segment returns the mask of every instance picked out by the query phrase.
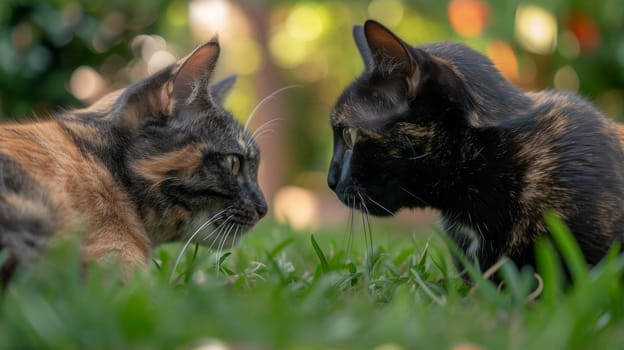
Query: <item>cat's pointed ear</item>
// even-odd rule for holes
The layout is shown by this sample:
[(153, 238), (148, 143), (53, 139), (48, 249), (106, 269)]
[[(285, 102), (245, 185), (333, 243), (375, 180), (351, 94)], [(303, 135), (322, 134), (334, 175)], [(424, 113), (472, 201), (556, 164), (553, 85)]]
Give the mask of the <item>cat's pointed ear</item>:
[(227, 95), (234, 84), (237, 78), (235, 74), (227, 77), (222, 80), (211, 85), (209, 89), (210, 95), (215, 103), (222, 105)]
[(373, 57), (364, 32), (364, 27), (360, 25), (355, 25), (352, 32), (354, 41), (355, 41), (356, 45), (364, 63), (365, 69), (367, 71), (372, 71), (374, 68), (374, 64)]
[(209, 80), (216, 64), (220, 49), (216, 38), (199, 47), (176, 64), (131, 85), (122, 92), (114, 104), (113, 115), (119, 125), (128, 130), (134, 130), (143, 120), (160, 116), (173, 116), (176, 108), (195, 103), (207, 104), (212, 103), (209, 94)]
[(373, 20), (367, 20), (364, 25), (364, 35), (372, 56), (374, 70), (388, 75), (399, 74), (405, 76), (407, 82), (410, 95), (413, 95), (418, 86), (420, 77), (419, 66), (414, 56), (418, 53), (392, 32), (380, 23)]
[(183, 105), (190, 105), (199, 99), (206, 98), (210, 79), (218, 58), (220, 50), (219, 41), (215, 38), (200, 46), (187, 56), (179, 61), (172, 74), (172, 78), (163, 88), (161, 100), (163, 107), (163, 112), (167, 115), (171, 115), (176, 107)]
[[(170, 70), (165, 69), (149, 77), (134, 83), (122, 90), (118, 97), (112, 105), (112, 115), (115, 122), (122, 128), (128, 130), (135, 130), (143, 120), (163, 115), (167, 107), (169, 99), (167, 93), (170, 77)], [(88, 109), (96, 109), (101, 105), (106, 106), (107, 102), (98, 102)]]

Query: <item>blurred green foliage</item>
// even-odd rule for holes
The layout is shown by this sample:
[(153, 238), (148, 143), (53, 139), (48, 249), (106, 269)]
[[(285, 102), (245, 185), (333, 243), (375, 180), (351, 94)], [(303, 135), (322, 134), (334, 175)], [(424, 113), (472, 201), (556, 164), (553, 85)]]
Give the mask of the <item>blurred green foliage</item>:
[(79, 106), (78, 102), (67, 89), (69, 80), (75, 69), (82, 65), (99, 67), (112, 55), (118, 55), (122, 61), (129, 61), (131, 53), (128, 46), (130, 38), (140, 33), (157, 30), (160, 24), (159, 16), (169, 1), (120, 1), (98, 0), (77, 2), (69, 0), (41, 1), (8, 0), (0, 3), (0, 49), (2, 53), (0, 60), (0, 110), (3, 116), (17, 118), (30, 115), (33, 111), (39, 113), (47, 113), (60, 107)]

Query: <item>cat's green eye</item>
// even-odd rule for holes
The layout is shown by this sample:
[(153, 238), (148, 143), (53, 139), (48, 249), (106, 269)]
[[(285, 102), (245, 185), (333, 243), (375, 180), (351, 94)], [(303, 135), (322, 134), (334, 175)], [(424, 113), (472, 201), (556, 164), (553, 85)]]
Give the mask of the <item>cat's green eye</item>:
[(226, 164), (230, 171), (231, 171), (232, 175), (236, 175), (238, 174), (240, 170), (241, 162), (239, 156), (231, 154), (226, 156)]
[(347, 148), (353, 148), (357, 138), (357, 129), (349, 127), (346, 127), (342, 129), (342, 134), (344, 142)]

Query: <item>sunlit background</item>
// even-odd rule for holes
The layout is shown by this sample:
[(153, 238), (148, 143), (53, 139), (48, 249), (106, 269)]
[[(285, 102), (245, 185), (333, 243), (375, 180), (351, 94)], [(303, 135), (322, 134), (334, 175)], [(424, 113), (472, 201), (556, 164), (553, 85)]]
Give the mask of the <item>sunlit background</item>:
[[(258, 131), (263, 157), (260, 177), (261, 185), (269, 200), (275, 217), (300, 229), (314, 229), (324, 225), (343, 225), (348, 213), (327, 189), (325, 178), (332, 146), (328, 117), (333, 103), (341, 91), (363, 68), (351, 37), (351, 26), (370, 17), (379, 20), (412, 44), (446, 40), (461, 41), (488, 55), (507, 78), (524, 89), (553, 88), (578, 92), (592, 100), (609, 116), (624, 121), (624, 14), (620, 0), (577, 1), (569, 0), (531, 1), (439, 0), (307, 1), (143, 0), (124, 1), (110, 0), (73, 1), (69, 0), (5, 0), (0, 3), (0, 110), (5, 120), (33, 116), (44, 117), (58, 108), (79, 107), (91, 103), (107, 92), (154, 72), (187, 53), (198, 44), (218, 34), (223, 49), (216, 78), (237, 72), (239, 79), (226, 105), (244, 123), (259, 102), (276, 90), (294, 85), (271, 98), (259, 107), (251, 124)], [(402, 219), (415, 221), (432, 219), (434, 213), (404, 214)]]

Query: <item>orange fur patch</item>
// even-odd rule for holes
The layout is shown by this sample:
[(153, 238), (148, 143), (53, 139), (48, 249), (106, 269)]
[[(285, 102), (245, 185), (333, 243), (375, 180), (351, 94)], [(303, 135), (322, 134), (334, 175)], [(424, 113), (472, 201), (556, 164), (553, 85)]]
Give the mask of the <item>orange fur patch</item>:
[(90, 126), (84, 124), (79, 122), (74, 122), (68, 121), (70, 122), (65, 122), (65, 126), (67, 127), (80, 138), (86, 140), (90, 143), (99, 146), (104, 146), (104, 141), (101, 136), (100, 132), (97, 128)]
[(60, 222), (59, 233), (78, 227), (85, 227), (83, 248), (87, 258), (99, 259), (110, 253), (118, 252), (124, 267), (129, 269), (133, 266), (146, 264), (149, 253), (150, 241), (132, 203), (116, 184), (109, 171), (95, 159), (81, 153), (69, 136), (57, 122), (50, 121), (33, 124), (11, 124), (0, 126), (0, 151), (19, 164), (33, 179), (36, 183), (46, 190), (57, 211)]
[(167, 153), (139, 161), (133, 166), (134, 170), (140, 175), (156, 184), (160, 183), (168, 178), (172, 172), (188, 175), (200, 167), (203, 161), (203, 154), (200, 148), (195, 145), (189, 145), (178, 151)]

